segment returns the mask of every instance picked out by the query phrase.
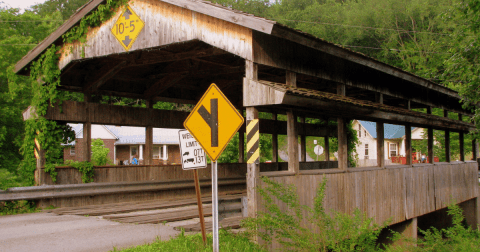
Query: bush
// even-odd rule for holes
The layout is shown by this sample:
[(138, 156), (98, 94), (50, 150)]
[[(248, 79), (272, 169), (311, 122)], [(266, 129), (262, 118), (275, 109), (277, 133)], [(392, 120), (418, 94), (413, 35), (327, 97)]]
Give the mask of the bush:
[[(282, 245), (286, 250), (293, 251), (373, 251), (380, 250), (376, 243), (377, 238), (381, 230), (386, 224), (380, 226), (374, 223), (372, 218), (368, 218), (357, 209), (350, 215), (333, 211), (332, 215), (327, 214), (323, 205), (323, 200), (325, 196), (326, 180), (326, 176), (319, 186), (314, 201), (314, 205), (313, 209), (307, 206), (301, 205), (295, 187), (292, 185), (287, 186), (273, 181), (266, 177), (261, 177), (266, 186), (258, 189), (265, 206), (266, 212), (259, 211), (257, 218), (249, 218), (244, 221), (243, 225), (247, 230), (249, 236), (258, 236), (266, 242), (271, 243), (274, 239)], [(313, 224), (317, 230), (312, 231), (300, 224), (305, 221)], [(275, 202), (280, 200), (287, 210), (282, 210)]]
[(0, 169), (0, 190), (5, 190), (12, 187), (16, 187), (20, 186), (17, 176), (16, 176), (5, 169)]
[[(144, 252), (171, 251), (181, 252), (202, 251), (212, 251), (213, 238), (211, 234), (207, 234), (207, 238), (206, 247), (203, 243), (201, 234), (190, 235), (186, 236), (183, 230), (173, 239), (166, 241), (157, 240), (154, 243), (121, 250), (123, 252), (135, 252), (140, 251)], [(250, 251), (255, 252), (267, 252), (264, 249), (252, 242), (245, 236), (232, 234), (231, 232), (221, 229), (223, 230), (219, 230), (219, 251), (239, 251), (246, 252)], [(112, 251), (121, 251), (116, 249), (115, 249)]]
[(91, 146), (92, 152), (92, 158), (91, 158), (93, 165), (97, 166), (101, 166), (109, 164), (113, 164), (111, 160), (110, 160), (108, 156), (109, 150), (108, 148), (104, 147), (104, 142), (100, 139), (95, 139), (92, 143), (92, 148)]

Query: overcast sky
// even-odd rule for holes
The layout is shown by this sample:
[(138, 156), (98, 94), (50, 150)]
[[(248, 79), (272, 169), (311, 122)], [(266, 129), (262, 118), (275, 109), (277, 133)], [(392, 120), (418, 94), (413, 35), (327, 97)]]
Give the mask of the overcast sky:
[[(20, 8), (22, 9), (29, 8), (29, 7), (38, 3), (42, 3), (46, 1), (47, 0), (0, 0), (0, 7), (1, 6), (3, 6), (5, 4), (8, 6), (14, 8)], [(4, 4), (1, 4), (3, 2)]]

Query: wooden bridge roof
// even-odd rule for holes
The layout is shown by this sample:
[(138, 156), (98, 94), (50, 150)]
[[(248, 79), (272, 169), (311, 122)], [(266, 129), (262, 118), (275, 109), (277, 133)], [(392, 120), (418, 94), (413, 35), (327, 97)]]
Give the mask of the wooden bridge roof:
[(268, 82), (285, 83), (286, 70), (297, 73), (297, 87), (324, 93), (335, 93), (337, 84), (346, 84), (348, 97), (358, 101), (374, 102), (376, 93), (383, 93), (386, 106), (406, 108), (406, 101), (411, 101), (411, 108), (435, 107), (463, 114), (472, 114), (461, 107), (459, 95), (454, 91), (428, 80), (305, 33), (291, 29), (276, 22), (200, 0), (130, 0), (129, 5), (144, 22), (145, 26), (128, 53), (116, 40), (110, 30), (123, 11), (118, 11), (111, 19), (88, 32), (86, 44), (65, 44), (61, 36), (77, 24), (80, 20), (98, 7), (104, 1), (92, 0), (80, 9), (67, 21), (16, 64), (15, 71), (19, 74), (28, 74), (30, 64), (53, 43), (62, 47), (59, 66), (62, 71), (60, 88), (69, 91), (161, 101), (195, 104), (211, 82), (215, 82), (236, 106), (243, 107), (242, 85), (245, 74), (245, 59), (258, 64), (259, 78)]

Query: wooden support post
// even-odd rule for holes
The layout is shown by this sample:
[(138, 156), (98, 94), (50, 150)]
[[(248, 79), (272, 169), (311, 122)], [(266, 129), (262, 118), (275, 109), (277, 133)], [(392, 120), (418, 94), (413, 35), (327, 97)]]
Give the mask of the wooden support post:
[(324, 139), (324, 144), (325, 148), (324, 149), (325, 161), (330, 161), (329, 143), (329, 138), (327, 135)]
[[(277, 163), (278, 163), (278, 134), (274, 133), (273, 135), (272, 133), (272, 162)], [(272, 119), (276, 121), (277, 119), (277, 115), (274, 111), (274, 113), (272, 113)]]
[(287, 111), (287, 130), (288, 152), (288, 170), (292, 172), (299, 173), (299, 169), (298, 146), (298, 135), (297, 118), (295, 114), (292, 110), (288, 110), (290, 111)]
[(239, 146), (238, 150), (239, 154), (239, 163), (245, 163), (244, 155), (245, 143), (245, 133), (239, 131)]
[[(247, 205), (247, 212), (249, 217), (255, 218), (257, 211), (257, 205), (258, 197), (257, 186), (259, 182), (259, 177), (260, 165), (255, 163), (247, 163), (247, 196), (248, 200)], [(250, 120), (258, 119), (258, 110), (254, 107), (246, 107), (246, 117), (247, 121)], [(246, 95), (248, 94), (243, 94)]]
[[(450, 143), (450, 132), (449, 130), (445, 130), (445, 152), (446, 162), (451, 162), (451, 158)], [(444, 110), (444, 117), (447, 118), (448, 118), (448, 110)]]
[[(464, 140), (464, 133), (465, 132), (461, 131), (459, 133), (459, 141), (460, 157), (460, 161), (465, 161), (465, 157)], [(463, 119), (462, 114), (458, 113), (458, 119), (459, 121), (463, 121)]]
[(479, 197), (477, 197), (463, 202), (459, 204), (459, 207), (463, 210), (463, 214), (465, 217), (465, 221), (468, 226), (475, 230), (478, 230), (480, 223), (480, 218), (479, 205), (480, 201)]
[(201, 227), (202, 238), (204, 243), (205, 246), (206, 244), (206, 231), (204, 218), (202, 201), (201, 198), (201, 189), (199, 185), (198, 170), (199, 169), (194, 169), (194, 179), (195, 187), (196, 191), (197, 203), (199, 214), (200, 223)]
[(90, 112), (90, 108), (91, 96), (89, 93), (85, 93), (84, 96), (84, 100), (87, 104), (86, 109), (86, 114), (87, 122), (83, 123), (83, 135), (84, 145), (83, 150), (84, 148), (84, 153), (83, 160), (86, 161), (91, 161), (91, 129)]
[(37, 175), (35, 179), (35, 184), (38, 186), (45, 184), (45, 172), (42, 172), (42, 168), (44, 168), (46, 163), (45, 152), (42, 147), (40, 149), (38, 152), (39, 157), (38, 158), (36, 164), (36, 173)]
[[(260, 164), (252, 163), (248, 163), (247, 166), (247, 213), (249, 217), (255, 218), (257, 213), (257, 203), (259, 199), (257, 188), (259, 182)], [(258, 65), (252, 62), (253, 61), (246, 60), (245, 72), (246, 78), (253, 80), (258, 80)], [(257, 119), (259, 118), (258, 110), (254, 107), (246, 107), (246, 121)], [(244, 93), (243, 96), (249, 96), (254, 95), (249, 93)]]
[(479, 157), (478, 152), (479, 149), (478, 142), (475, 138), (472, 138), (472, 160), (477, 161), (478, 157)]
[[(152, 126), (149, 126), (145, 127), (145, 152), (144, 161), (145, 165), (153, 165), (153, 128)], [(146, 100), (146, 108), (149, 109), (153, 109), (153, 101), (151, 100)]]
[(413, 162), (412, 157), (412, 137), (411, 126), (410, 124), (406, 124), (405, 127), (405, 134), (406, 132), (405, 139), (405, 146), (406, 164), (408, 165), (412, 165)]
[[(377, 166), (380, 167), (385, 167), (385, 161), (384, 132), (384, 123), (382, 122), (378, 122), (376, 123), (377, 143)], [(382, 104), (383, 104), (383, 94), (379, 93), (376, 93), (376, 102)]]
[(459, 145), (460, 153), (460, 161), (465, 161), (465, 157), (464, 140), (464, 133), (465, 132), (461, 131), (459, 133), (459, 143), (460, 147)]
[(409, 100), (407, 100), (406, 107), (408, 110), (411, 110), (411, 101)]
[(414, 242), (418, 237), (418, 223), (417, 218), (413, 218), (390, 226), (389, 225), (389, 229), (398, 233), (408, 239), (400, 239), (393, 242), (389, 241), (385, 243), (388, 244), (393, 247), (411, 244), (411, 245), (416, 246)]
[[(434, 145), (433, 133), (433, 129), (434, 128), (430, 127), (426, 130), (428, 131), (427, 137), (428, 135), (428, 141), (427, 139), (428, 145), (428, 155), (427, 162), (431, 164), (433, 164), (434, 160), (433, 143)], [(427, 114), (432, 114), (432, 109), (431, 107), (427, 107)]]
[[(338, 168), (344, 170), (348, 169), (348, 160), (347, 139), (346, 120), (343, 118), (337, 118), (338, 141), (338, 148), (337, 152), (338, 156)], [(345, 84), (337, 84), (337, 94), (340, 95), (345, 96), (346, 94), (346, 88)]]
[(296, 78), (296, 73), (294, 72), (288, 71), (287, 69), (286, 74), (286, 84), (293, 87), (297, 87)]
[[(300, 158), (300, 162), (306, 162), (306, 142), (305, 129), (300, 135), (300, 145), (301, 149), (300, 152), (301, 154)], [(301, 123), (305, 123), (305, 117), (300, 117), (300, 121)], [(303, 128), (304, 130), (305, 128), (305, 127)]]

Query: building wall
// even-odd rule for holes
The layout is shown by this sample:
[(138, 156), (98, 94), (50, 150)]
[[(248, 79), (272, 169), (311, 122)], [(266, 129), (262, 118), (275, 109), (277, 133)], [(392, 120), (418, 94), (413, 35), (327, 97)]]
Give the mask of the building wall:
[[(83, 157), (84, 157), (84, 140), (83, 138), (79, 138), (75, 140), (75, 155), (71, 155), (70, 151), (72, 147), (68, 147), (64, 149), (64, 161), (68, 160), (79, 161), (85, 161)], [(115, 140), (113, 139), (102, 139), (103, 143), (104, 141), (104, 146), (109, 149), (109, 153), (108, 155), (109, 159), (113, 162), (114, 160), (114, 156)], [(93, 138), (92, 141), (93, 143)]]

